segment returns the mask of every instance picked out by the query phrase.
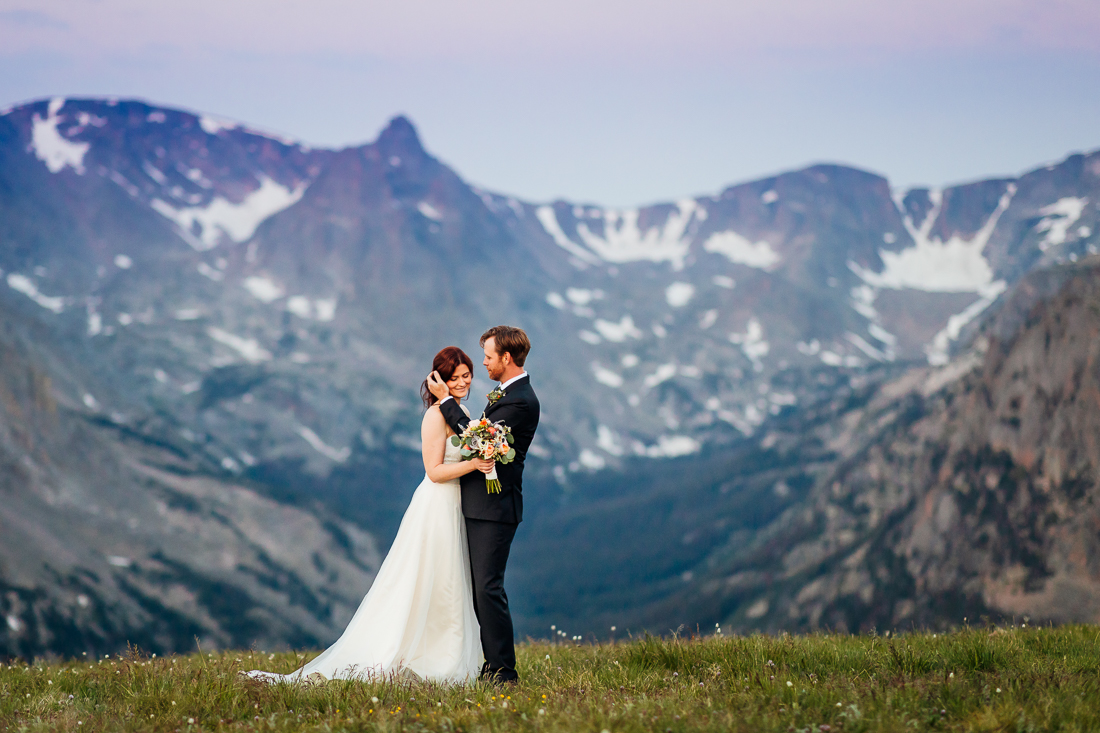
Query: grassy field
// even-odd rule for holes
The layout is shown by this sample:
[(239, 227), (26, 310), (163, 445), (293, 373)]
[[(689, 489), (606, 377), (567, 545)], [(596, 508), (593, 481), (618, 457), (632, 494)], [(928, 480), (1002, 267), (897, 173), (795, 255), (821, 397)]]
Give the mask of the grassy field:
[(254, 668), (288, 672), (304, 661), (303, 655), (227, 652), (158, 658), (136, 653), (112, 658), (5, 664), (0, 670), (0, 731), (370, 731), (689, 731), (901, 731), (905, 730), (990, 731), (1100, 731), (1100, 627), (1068, 626), (1055, 628), (971, 628), (948, 634), (925, 633), (884, 636), (829, 635), (770, 637), (643, 638), (611, 644), (527, 643), (519, 646), (521, 685), (510, 689), (483, 685), (449, 688), (409, 681), (368, 684), (336, 681), (313, 687), (267, 686), (241, 680), (236, 672)]

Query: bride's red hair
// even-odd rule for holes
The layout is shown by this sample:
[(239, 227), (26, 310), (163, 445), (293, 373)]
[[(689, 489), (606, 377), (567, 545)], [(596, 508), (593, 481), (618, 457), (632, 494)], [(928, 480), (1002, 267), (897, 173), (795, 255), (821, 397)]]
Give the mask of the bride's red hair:
[[(433, 359), (432, 370), (438, 372), (443, 381), (447, 382), (453, 377), (454, 373), (460, 365), (466, 365), (473, 373), (473, 362), (465, 352), (456, 346), (448, 346), (438, 352)], [(421, 384), (420, 395), (426, 407), (430, 407), (436, 400), (428, 388), (427, 379)]]

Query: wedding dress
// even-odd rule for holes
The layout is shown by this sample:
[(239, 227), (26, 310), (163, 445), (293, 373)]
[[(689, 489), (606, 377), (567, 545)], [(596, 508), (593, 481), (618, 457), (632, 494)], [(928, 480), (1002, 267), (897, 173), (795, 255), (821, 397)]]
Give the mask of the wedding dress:
[[(247, 675), (258, 680), (295, 682), (333, 678), (369, 680), (410, 673), (422, 679), (452, 684), (476, 680), (482, 663), (480, 631), (474, 609), (469, 554), (458, 479), (436, 484), (426, 477), (414, 493), (392, 545), (363, 601), (340, 638), (311, 662), (286, 676), (255, 670)], [(460, 462), (461, 451), (447, 437), (444, 464)]]

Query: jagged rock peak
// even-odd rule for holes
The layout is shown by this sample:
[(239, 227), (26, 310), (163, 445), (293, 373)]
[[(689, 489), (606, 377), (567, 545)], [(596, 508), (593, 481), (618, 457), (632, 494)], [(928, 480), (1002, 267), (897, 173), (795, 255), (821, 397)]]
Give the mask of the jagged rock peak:
[(388, 124), (379, 135), (376, 144), (379, 149), (388, 153), (426, 155), (415, 126), (405, 115), (398, 115), (391, 119)]

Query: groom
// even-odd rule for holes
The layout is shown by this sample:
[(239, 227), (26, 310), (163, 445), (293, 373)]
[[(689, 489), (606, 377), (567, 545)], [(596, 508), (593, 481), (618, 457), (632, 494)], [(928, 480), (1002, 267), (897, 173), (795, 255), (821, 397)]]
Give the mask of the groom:
[[(466, 525), (472, 571), (475, 610), (480, 624), (482, 647), (486, 661), (480, 676), (493, 681), (511, 683), (517, 680), (512, 622), (503, 585), (505, 570), (511, 544), (522, 515), (522, 477), (525, 458), (539, 422), (540, 405), (523, 366), (532, 345), (523, 329), (497, 325), (485, 332), (479, 340), (485, 354), (483, 362), (491, 379), (501, 384), (489, 394), (484, 415), (494, 422), (502, 422), (511, 429), (516, 453), (513, 462), (497, 465), (500, 493), (488, 494), (484, 473), (476, 471), (461, 477), (462, 507)], [(461, 433), (470, 420), (450, 396), (446, 385), (434, 371), (428, 379), (429, 390), (440, 402), (441, 412), (453, 431)]]

